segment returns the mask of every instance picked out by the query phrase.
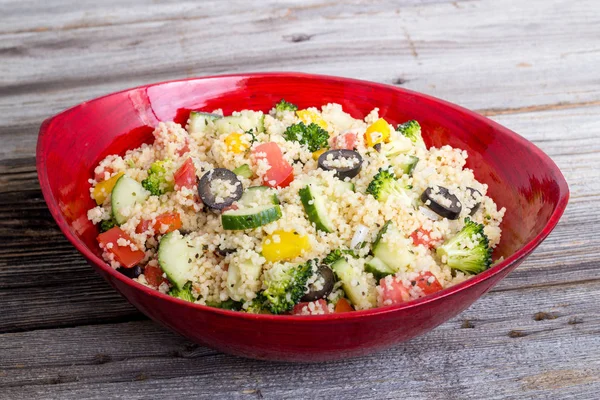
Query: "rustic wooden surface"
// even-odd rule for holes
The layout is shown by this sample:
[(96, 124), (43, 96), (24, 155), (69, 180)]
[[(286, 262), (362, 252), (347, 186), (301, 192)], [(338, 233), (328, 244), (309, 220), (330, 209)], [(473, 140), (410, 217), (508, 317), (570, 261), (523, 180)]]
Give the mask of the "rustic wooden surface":
[[(0, 0), (0, 399), (287, 398), (513, 399), (517, 398), (596, 399), (600, 390), (600, 216), (597, 205), (600, 200), (600, 4), (597, 0), (563, 1), (471, 0), (351, 1), (320, 0), (275, 2), (217, 1), (62, 1)], [(427, 93), (473, 108), (532, 140), (553, 158), (565, 174), (572, 191), (571, 203), (555, 231), (522, 266), (465, 312), (435, 330), (384, 353), (358, 359), (314, 365), (279, 364), (240, 359), (197, 346), (147, 320), (99, 278), (59, 232), (42, 200), (34, 165), (36, 136), (41, 120), (74, 104), (109, 92), (149, 82), (219, 73), (268, 70), (292, 70), (355, 77), (397, 85)]]

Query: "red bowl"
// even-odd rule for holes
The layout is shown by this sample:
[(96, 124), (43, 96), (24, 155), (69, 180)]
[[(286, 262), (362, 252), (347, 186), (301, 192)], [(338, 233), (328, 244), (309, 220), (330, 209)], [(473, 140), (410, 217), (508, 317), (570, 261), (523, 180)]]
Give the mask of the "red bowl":
[[(228, 353), (252, 358), (306, 362), (338, 359), (366, 354), (389, 347), (430, 330), (461, 312), (516, 267), (543, 241), (556, 225), (568, 202), (569, 193), (566, 181), (554, 162), (534, 145), (515, 133), (476, 113), (429, 96), (390, 86), (345, 78), (293, 73), (255, 73), (190, 79), (154, 84), (123, 91), (83, 103), (46, 120), (41, 127), (37, 147), (37, 169), (42, 190), (50, 211), (63, 233), (103, 277), (132, 304), (151, 318), (194, 341)], [(151, 132), (160, 120), (185, 123), (190, 110), (212, 110), (221, 107), (226, 114), (243, 108), (268, 111), (281, 97), (302, 107), (317, 106), (330, 102), (340, 103), (353, 117), (362, 118), (374, 107), (379, 107), (381, 116), (392, 124), (415, 118), (421, 123), (427, 145), (439, 146), (446, 144), (469, 151), (468, 167), (473, 169), (477, 179), (489, 185), (489, 193), (500, 207), (506, 207), (501, 243), (495, 251), (495, 257), (504, 256), (504, 261), (471, 279), (435, 294), (405, 304), (349, 313), (321, 316), (279, 316), (246, 314), (202, 306), (176, 299), (147, 288), (115, 271), (103, 261), (95, 237), (99, 231), (87, 220), (86, 211), (95, 205), (90, 198), (88, 181), (96, 164), (108, 154), (122, 153), (152, 139)]]

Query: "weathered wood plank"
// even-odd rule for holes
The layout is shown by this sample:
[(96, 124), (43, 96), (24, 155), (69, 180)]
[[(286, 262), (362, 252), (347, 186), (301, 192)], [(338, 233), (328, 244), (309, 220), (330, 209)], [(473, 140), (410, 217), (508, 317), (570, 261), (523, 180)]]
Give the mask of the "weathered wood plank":
[[(24, 124), (22, 142), (31, 145), (35, 142), (36, 127), (45, 117), (84, 100), (116, 90), (148, 82), (200, 75), (255, 70), (296, 70), (344, 75), (405, 86), (488, 112), (517, 111), (523, 107), (560, 104), (597, 104), (599, 92), (594, 69), (587, 67), (598, 63), (600, 54), (594, 39), (600, 36), (600, 26), (593, 10), (598, 10), (598, 3), (592, 0), (583, 1), (521, 2), (518, 6), (510, 0), (487, 2), (474, 1), (392, 2), (374, 3), (363, 1), (343, 5), (330, 0), (299, 5), (295, 3), (258, 2), (250, 11), (243, 3), (205, 2), (201, 5), (191, 2), (149, 4), (140, 1), (91, 4), (85, 8), (52, 2), (40, 7), (21, 2), (7, 3), (3, 15), (1, 48), (3, 71), (0, 81), (0, 140), (4, 140)], [(0, 152), (3, 156), (19, 157), (32, 154), (21, 146), (3, 146)], [(26, 8), (29, 16), (25, 20), (20, 13)], [(225, 40), (226, 34), (235, 35), (235, 40)], [(18, 115), (13, 112), (15, 105), (21, 106)]]
[[(461, 315), (431, 332), (393, 349), (374, 356), (316, 365), (278, 364), (239, 359), (196, 346), (148, 321), (131, 323), (7, 334), (1, 336), (0, 386), (7, 396), (33, 398), (170, 398), (192, 393), (201, 398), (211, 398), (217, 393), (224, 398), (252, 398), (250, 390), (260, 390), (264, 398), (323, 398), (329, 396), (336, 398), (413, 398), (418, 399), (507, 398), (518, 393), (524, 398), (590, 398), (600, 386), (600, 353), (589, 350), (597, 347), (600, 330), (600, 312), (589, 299), (600, 296), (600, 282), (581, 285), (568, 285), (553, 291), (537, 288), (514, 292), (490, 293)], [(349, 371), (360, 371), (359, 375), (349, 377)]]

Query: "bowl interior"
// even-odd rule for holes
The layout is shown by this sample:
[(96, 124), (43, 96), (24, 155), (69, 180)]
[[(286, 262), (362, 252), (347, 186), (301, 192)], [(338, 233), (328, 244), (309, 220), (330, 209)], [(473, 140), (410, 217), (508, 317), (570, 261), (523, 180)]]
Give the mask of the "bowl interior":
[(152, 140), (152, 131), (158, 122), (174, 120), (184, 125), (190, 110), (211, 110), (220, 108), (227, 114), (240, 109), (257, 109), (266, 112), (282, 97), (302, 108), (321, 105), (330, 102), (340, 103), (353, 117), (362, 118), (375, 107), (388, 122), (396, 124), (413, 118), (420, 121), (426, 143), (438, 147), (446, 144), (469, 151), (467, 167), (472, 168), (477, 179), (489, 185), (489, 193), (500, 207), (506, 207), (501, 243), (494, 253), (494, 258), (511, 256), (545, 231), (549, 232), (560, 216), (568, 198), (568, 187), (556, 165), (536, 147), (521, 137), (483, 117), (454, 105), (423, 95), (389, 86), (348, 79), (299, 74), (250, 74), (185, 80), (151, 85), (121, 92), (83, 103), (44, 122), (38, 144), (38, 170), (43, 191), (50, 208), (64, 232), (74, 235), (70, 239), (83, 243), (94, 255), (101, 255), (96, 242), (97, 229), (87, 219), (87, 210), (95, 205), (89, 195), (89, 180), (93, 175), (93, 169), (101, 159), (110, 154), (124, 154), (126, 150)]

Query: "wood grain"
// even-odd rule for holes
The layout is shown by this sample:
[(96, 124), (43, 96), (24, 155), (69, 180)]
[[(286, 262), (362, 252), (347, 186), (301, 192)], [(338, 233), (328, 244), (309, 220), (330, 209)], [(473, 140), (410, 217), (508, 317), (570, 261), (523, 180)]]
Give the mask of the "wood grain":
[[(600, 389), (600, 281), (600, 213), (596, 212), (600, 194), (600, 90), (596, 65), (600, 64), (600, 4), (596, 1), (433, 0), (373, 1), (298, 0), (253, 2), (251, 8), (245, 1), (105, 1), (99, 2), (0, 0), (0, 311), (0, 399), (273, 398), (548, 399), (593, 399)], [(87, 99), (144, 83), (209, 74), (272, 70), (292, 70), (354, 77), (392, 84), (430, 94), (473, 108), (526, 137), (551, 156), (566, 176), (573, 196), (559, 226), (525, 263), (465, 312), (431, 332), (384, 353), (358, 359), (314, 365), (278, 364), (239, 359), (197, 346), (147, 320), (95, 274), (57, 229), (41, 196), (34, 163), (38, 127), (46, 117)]]

